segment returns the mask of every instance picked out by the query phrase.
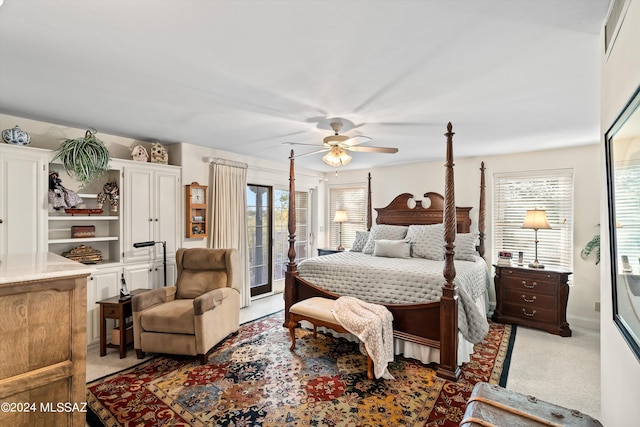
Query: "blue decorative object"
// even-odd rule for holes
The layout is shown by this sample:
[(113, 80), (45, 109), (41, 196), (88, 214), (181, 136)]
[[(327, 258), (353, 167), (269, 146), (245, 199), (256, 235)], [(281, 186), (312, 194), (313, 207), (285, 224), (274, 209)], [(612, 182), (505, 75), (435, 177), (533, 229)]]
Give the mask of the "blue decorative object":
[(6, 129), (2, 131), (2, 137), (3, 141), (10, 144), (25, 145), (30, 144), (30, 135), (25, 131), (21, 129), (17, 125), (11, 129)]

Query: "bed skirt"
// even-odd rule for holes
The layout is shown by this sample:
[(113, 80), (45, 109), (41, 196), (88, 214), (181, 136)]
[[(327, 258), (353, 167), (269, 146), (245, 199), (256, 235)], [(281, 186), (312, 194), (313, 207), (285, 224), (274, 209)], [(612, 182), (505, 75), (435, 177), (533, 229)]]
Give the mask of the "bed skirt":
[[(436, 363), (440, 363), (440, 350), (438, 349), (407, 341), (398, 338), (394, 338), (394, 355), (402, 355), (407, 358), (413, 358), (425, 364)], [(466, 363), (470, 361), (470, 357), (474, 350), (474, 344), (464, 339), (459, 331), (458, 338), (458, 351), (457, 358), (458, 364)], [(339, 333), (327, 328), (318, 327), (317, 330), (335, 337), (341, 337), (354, 342), (358, 341), (357, 337), (351, 334)], [(487, 313), (487, 293), (485, 292), (484, 298), (479, 298), (476, 302), (476, 306), (481, 313)], [(313, 329), (313, 325), (305, 320), (301, 322), (302, 327), (309, 329)]]

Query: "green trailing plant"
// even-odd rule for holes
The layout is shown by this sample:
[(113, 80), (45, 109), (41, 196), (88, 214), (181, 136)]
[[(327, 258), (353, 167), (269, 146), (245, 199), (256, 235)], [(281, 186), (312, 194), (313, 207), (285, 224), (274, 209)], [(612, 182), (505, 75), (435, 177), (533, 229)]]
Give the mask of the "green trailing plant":
[(69, 139), (64, 140), (58, 149), (54, 160), (60, 159), (67, 173), (78, 180), (83, 187), (100, 177), (109, 167), (110, 155), (108, 150), (102, 141), (95, 136), (96, 131), (87, 130), (83, 138)]
[(582, 258), (585, 259), (592, 253), (595, 253), (596, 257), (596, 266), (600, 261), (600, 236), (601, 235), (597, 234), (588, 242), (582, 250), (581, 253)]

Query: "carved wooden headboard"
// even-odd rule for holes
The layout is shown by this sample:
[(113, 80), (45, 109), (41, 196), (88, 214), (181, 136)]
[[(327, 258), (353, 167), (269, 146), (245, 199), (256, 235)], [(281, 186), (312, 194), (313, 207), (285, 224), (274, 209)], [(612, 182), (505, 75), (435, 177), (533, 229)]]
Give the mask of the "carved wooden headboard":
[[(428, 225), (442, 223), (444, 216), (444, 196), (434, 192), (429, 192), (423, 195), (430, 201), (428, 207), (423, 206), (422, 200), (416, 200), (412, 194), (406, 193), (401, 194), (395, 197), (389, 205), (383, 208), (375, 208), (377, 213), (376, 224), (403, 225)], [(456, 211), (457, 233), (466, 233), (470, 232), (471, 222), (470, 213), (471, 207), (456, 207)], [(411, 201), (415, 202), (415, 207), (408, 207)]]

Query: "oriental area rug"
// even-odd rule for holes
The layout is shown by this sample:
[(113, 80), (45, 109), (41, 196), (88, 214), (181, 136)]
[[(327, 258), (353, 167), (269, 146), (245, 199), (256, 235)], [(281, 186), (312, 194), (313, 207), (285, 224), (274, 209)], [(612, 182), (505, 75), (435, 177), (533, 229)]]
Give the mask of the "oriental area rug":
[(360, 354), (357, 343), (319, 333), (315, 339), (311, 331), (297, 329), (296, 352), (289, 352), (291, 342), (288, 329), (283, 327), (283, 311), (240, 326), (239, 334), (227, 338), (211, 352), (207, 365), (200, 365), (194, 357), (160, 356), (123, 371), (87, 384), (88, 424), (92, 426), (228, 426), (241, 427), (274, 426), (458, 426), (474, 385), (479, 381), (505, 385), (516, 326), (492, 323), (487, 337), (476, 346), (471, 361), (463, 365), (461, 379), (455, 383), (436, 377), (435, 367), (398, 356), (388, 367), (395, 380), (368, 380), (366, 374), (366, 357)]

